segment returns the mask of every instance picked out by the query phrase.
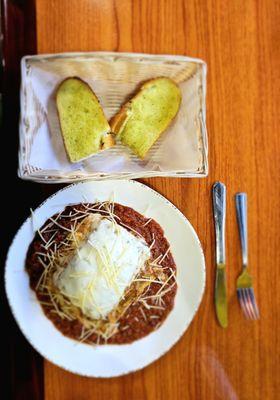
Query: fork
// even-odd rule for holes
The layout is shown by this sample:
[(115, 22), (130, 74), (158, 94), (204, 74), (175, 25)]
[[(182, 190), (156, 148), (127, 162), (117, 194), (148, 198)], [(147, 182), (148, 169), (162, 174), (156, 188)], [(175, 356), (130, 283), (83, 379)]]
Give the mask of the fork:
[(248, 255), (247, 222), (247, 193), (237, 193), (235, 197), (237, 218), (239, 230), (240, 239), (242, 254), (242, 272), (237, 280), (237, 293), (240, 304), (244, 314), (247, 319), (256, 320), (260, 317), (258, 308), (253, 289), (252, 282), (252, 277), (248, 271)]

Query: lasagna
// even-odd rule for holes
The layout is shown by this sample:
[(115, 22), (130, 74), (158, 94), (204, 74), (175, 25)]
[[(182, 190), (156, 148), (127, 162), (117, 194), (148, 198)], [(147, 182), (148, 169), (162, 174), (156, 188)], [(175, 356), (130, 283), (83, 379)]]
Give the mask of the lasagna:
[(159, 328), (173, 308), (177, 288), (176, 277), (176, 266), (170, 250), (169, 244), (160, 225), (151, 218), (146, 218), (131, 208), (109, 201), (91, 204), (83, 203), (68, 206), (60, 213), (48, 219), (37, 232), (29, 248), (26, 260), (26, 270), (29, 275), (31, 287), (35, 292), (45, 314), (63, 334), (78, 341), (93, 344), (121, 344), (130, 343), (145, 336)]

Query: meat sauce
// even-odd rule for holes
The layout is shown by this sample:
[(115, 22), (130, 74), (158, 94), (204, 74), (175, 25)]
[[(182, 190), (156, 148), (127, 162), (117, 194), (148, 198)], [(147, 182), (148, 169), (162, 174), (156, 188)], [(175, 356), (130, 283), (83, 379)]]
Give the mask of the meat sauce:
[[(169, 244), (160, 225), (152, 219), (148, 219), (131, 208), (114, 203), (114, 214), (118, 217), (123, 224), (128, 226), (142, 235), (148, 246), (151, 246), (152, 261), (156, 259), (161, 255), (165, 255), (160, 264), (164, 271), (170, 279), (166, 287), (170, 289), (161, 297), (164, 301), (164, 307), (159, 307), (153, 306), (153, 303), (149, 303), (152, 307), (148, 308), (140, 302), (136, 302), (132, 303), (124, 314), (119, 320), (118, 330), (113, 336), (108, 339), (107, 343), (114, 344), (121, 344), (130, 343), (147, 335), (158, 328), (164, 321), (174, 306), (174, 301), (177, 289), (177, 285), (175, 279), (171, 276), (173, 271), (176, 275), (176, 266), (169, 248)], [(41, 303), (50, 303), (50, 297), (39, 292), (36, 287), (43, 271), (43, 266), (38, 260), (37, 252), (44, 253), (44, 241), (47, 242), (52, 238), (53, 233), (43, 229), (52, 222), (49, 218), (41, 229), (43, 238), (37, 233), (29, 248), (26, 261), (26, 269), (30, 278), (30, 286), (36, 293), (45, 314), (62, 333), (67, 336), (76, 340), (79, 340), (83, 327), (82, 323), (78, 320), (71, 321), (63, 319), (56, 314), (52, 312), (53, 307)], [(74, 212), (83, 210), (83, 203), (78, 205), (66, 207), (62, 214), (56, 221), (63, 227), (70, 228), (73, 223), (69, 217), (64, 217)], [(56, 226), (57, 232), (51, 246), (64, 240), (67, 234), (65, 230)], [(145, 295), (147, 297), (154, 295), (158, 292), (159, 286), (155, 283), (151, 283)], [(94, 333), (87, 338), (86, 342), (103, 344), (105, 341), (99, 338)], [(89, 208), (94, 204), (86, 204)], [(57, 215), (51, 218), (56, 218)]]

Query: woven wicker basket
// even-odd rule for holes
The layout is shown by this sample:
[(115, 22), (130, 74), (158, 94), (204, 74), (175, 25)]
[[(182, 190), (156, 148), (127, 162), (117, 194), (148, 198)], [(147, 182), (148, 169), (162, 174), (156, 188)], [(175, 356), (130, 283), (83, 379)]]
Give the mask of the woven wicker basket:
[[(208, 172), (207, 151), (207, 136), (205, 120), (206, 72), (206, 64), (200, 60), (182, 56), (137, 54), (129, 53), (91, 52), (93, 53), (68, 53), (47, 55), (27, 56), (22, 59), (21, 114), (19, 130), (20, 135), (19, 164), (18, 174), (20, 178), (41, 182), (60, 183), (89, 179), (98, 179), (135, 178), (156, 176), (199, 177), (206, 176)], [(176, 119), (150, 150), (145, 160), (140, 160), (125, 147), (119, 144), (80, 163), (72, 164), (68, 161), (62, 141), (54, 99), (55, 90), (61, 80), (69, 76), (79, 76), (90, 84), (102, 104), (106, 116), (109, 120), (143, 81), (160, 76), (168, 76), (178, 83), (182, 92), (182, 103)]]

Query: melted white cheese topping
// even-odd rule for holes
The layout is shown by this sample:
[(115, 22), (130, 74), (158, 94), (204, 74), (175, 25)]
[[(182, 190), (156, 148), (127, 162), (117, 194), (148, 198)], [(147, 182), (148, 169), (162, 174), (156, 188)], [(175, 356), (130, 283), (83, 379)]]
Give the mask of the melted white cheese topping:
[(75, 305), (81, 308), (84, 314), (94, 319), (103, 319), (112, 311), (122, 298), (126, 289), (144, 264), (151, 256), (149, 248), (143, 240), (135, 236), (121, 226), (106, 219), (102, 219), (96, 228), (91, 231), (86, 242), (81, 245), (77, 252), (57, 279), (56, 284), (59, 288), (71, 301)]

